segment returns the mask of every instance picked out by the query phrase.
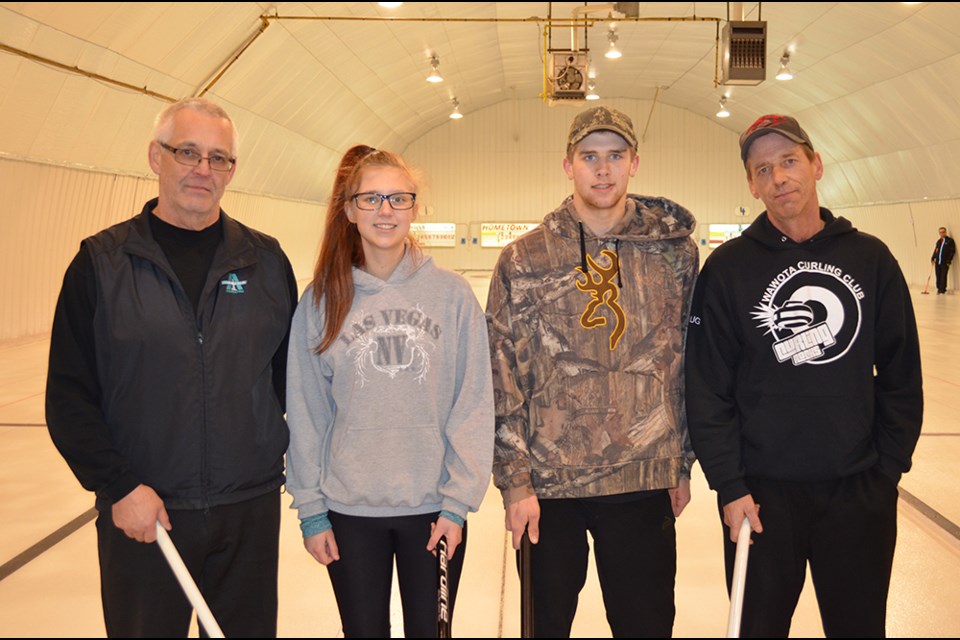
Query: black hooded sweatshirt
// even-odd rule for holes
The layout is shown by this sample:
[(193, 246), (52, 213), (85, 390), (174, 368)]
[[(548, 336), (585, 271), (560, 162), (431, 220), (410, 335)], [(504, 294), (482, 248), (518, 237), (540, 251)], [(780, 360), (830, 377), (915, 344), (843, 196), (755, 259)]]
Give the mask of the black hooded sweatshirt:
[(695, 287), (686, 350), (686, 403), (692, 445), (709, 482), (724, 504), (750, 493), (744, 477), (792, 481), (815, 481), (841, 478), (875, 467), (895, 483), (909, 469), (922, 424), (923, 397), (918, 336), (911, 299), (899, 265), (883, 241), (855, 229), (849, 221), (821, 207), (825, 227), (811, 239), (797, 244), (773, 226), (764, 211), (740, 237), (722, 244), (709, 257)]

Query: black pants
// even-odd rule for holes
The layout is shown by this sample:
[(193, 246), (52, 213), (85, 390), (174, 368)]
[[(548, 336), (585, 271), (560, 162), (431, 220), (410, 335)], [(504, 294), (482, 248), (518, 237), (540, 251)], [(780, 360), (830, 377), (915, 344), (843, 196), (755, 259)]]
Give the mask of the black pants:
[[(798, 483), (747, 478), (747, 482), (755, 502), (760, 505), (760, 516), (764, 529), (762, 534), (754, 534), (749, 554), (742, 616), (741, 637), (788, 637), (793, 614), (805, 581), (806, 566), (809, 562), (825, 635), (829, 637), (884, 637), (887, 598), (896, 539), (898, 491), (893, 482), (875, 469), (857, 475), (833, 481)], [(728, 590), (731, 583), (736, 546), (723, 526)]]
[(950, 266), (949, 264), (935, 264), (936, 281), (936, 285), (938, 293), (945, 293), (947, 288), (948, 273)]
[(675, 615), (674, 594), (676, 567), (676, 543), (675, 522), (667, 490), (649, 493), (636, 500), (620, 503), (601, 502), (582, 499), (540, 499), (541, 514), (539, 543), (531, 547), (534, 613), (534, 630), (536, 637), (569, 637), (572, 623), (577, 609), (579, 594), (585, 584), (589, 549), (586, 535), (589, 530), (594, 542), (594, 552), (607, 618), (614, 637), (671, 637)]
[[(168, 510), (173, 529), (168, 533), (226, 637), (276, 637), (278, 552), (280, 517), (280, 499), (278, 490), (245, 502), (202, 510)], [(157, 543), (145, 544), (129, 538), (113, 524), (110, 512), (101, 512), (97, 519), (102, 601), (108, 637), (187, 637), (193, 609)]]
[[(394, 557), (396, 561), (403, 616), (404, 638), (437, 637), (438, 591), (439, 583), (436, 558), (426, 548), (430, 535), (430, 525), (438, 520), (439, 513), (397, 517), (355, 517), (329, 511), (329, 515), (341, 559), (327, 566), (337, 602), (345, 637), (390, 637), (390, 602)], [(448, 566), (451, 629), (458, 584), (461, 576), (467, 541), (467, 528), (465, 523), (461, 542)]]

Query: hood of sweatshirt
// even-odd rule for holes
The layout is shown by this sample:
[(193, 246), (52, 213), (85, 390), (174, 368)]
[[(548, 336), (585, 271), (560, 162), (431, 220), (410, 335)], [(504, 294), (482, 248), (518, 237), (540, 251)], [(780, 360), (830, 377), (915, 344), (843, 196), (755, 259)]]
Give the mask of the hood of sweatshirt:
[(420, 251), (415, 251), (409, 244), (405, 246), (405, 251), (401, 261), (387, 280), (383, 280), (355, 266), (353, 267), (352, 274), (355, 287), (360, 292), (367, 295), (375, 293), (390, 285), (400, 285), (413, 278), (416, 273), (432, 261), (432, 257)]
[[(581, 222), (575, 207), (572, 195), (567, 197), (559, 207), (544, 218), (543, 225), (547, 230), (561, 237), (578, 240), (580, 245), (581, 271), (588, 274), (587, 238), (612, 242), (615, 248), (614, 253), (619, 256), (621, 242), (645, 245), (645, 250), (658, 251), (666, 246), (663, 242), (691, 236), (696, 226), (696, 219), (689, 210), (669, 199), (628, 194), (626, 201), (627, 214), (617, 224), (601, 237), (597, 236)], [(622, 278), (620, 273), (619, 258), (614, 257), (618, 286), (622, 286)]]
[[(666, 198), (628, 194), (626, 204), (629, 213), (619, 223), (602, 237), (633, 242), (654, 242), (690, 236), (696, 227), (696, 222), (692, 213), (682, 206)], [(543, 225), (553, 233), (565, 237), (579, 239), (582, 234), (588, 237), (595, 236), (587, 227), (581, 224), (571, 196), (567, 197), (559, 207), (544, 218)]]
[(842, 217), (837, 217), (828, 209), (820, 207), (820, 217), (824, 222), (824, 228), (811, 238), (801, 243), (796, 243), (773, 225), (766, 211), (759, 215), (747, 229), (743, 231), (743, 236), (760, 243), (773, 250), (790, 250), (801, 244), (808, 244), (818, 242), (841, 235), (858, 231), (850, 221)]

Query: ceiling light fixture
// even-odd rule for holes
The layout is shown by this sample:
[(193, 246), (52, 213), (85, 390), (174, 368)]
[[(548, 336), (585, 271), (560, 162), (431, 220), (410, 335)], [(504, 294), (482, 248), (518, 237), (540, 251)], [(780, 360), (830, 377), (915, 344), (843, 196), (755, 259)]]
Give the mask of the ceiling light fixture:
[(721, 118), (725, 118), (731, 115), (726, 106), (727, 97), (722, 95), (719, 101), (720, 108), (718, 112), (716, 113), (716, 117)]
[(453, 96), (452, 101), (453, 107), (453, 111), (450, 113), (449, 118), (456, 120), (463, 118), (463, 114), (460, 113), (459, 106), (459, 102), (457, 98)]
[(609, 48), (605, 55), (606, 58), (611, 59), (617, 59), (622, 57), (622, 53), (617, 49), (616, 44), (618, 37), (615, 29), (612, 24), (607, 35), (609, 43)]
[(440, 83), (444, 80), (438, 69), (440, 61), (438, 55), (434, 54), (430, 57), (430, 62), (432, 69), (431, 73), (427, 76), (426, 81), (433, 83)]
[(403, 2), (378, 2), (378, 5), (385, 8), (395, 8), (403, 5)]
[(785, 50), (780, 59), (780, 69), (776, 76), (775, 76), (777, 80), (784, 81), (793, 79), (793, 74), (789, 68), (790, 56), (790, 52)]
[(585, 100), (597, 100), (601, 98), (596, 91), (595, 83), (593, 80), (589, 80), (587, 84), (587, 88), (588, 90), (585, 96)]

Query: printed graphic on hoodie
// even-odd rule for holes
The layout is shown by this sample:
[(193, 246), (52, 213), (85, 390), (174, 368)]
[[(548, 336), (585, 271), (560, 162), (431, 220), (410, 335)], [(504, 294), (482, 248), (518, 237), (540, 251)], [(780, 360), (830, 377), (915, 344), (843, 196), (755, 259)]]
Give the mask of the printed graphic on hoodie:
[[(595, 314), (601, 305), (606, 305), (614, 315), (616, 319), (616, 324), (613, 328), (609, 338), (609, 347), (611, 351), (615, 349), (626, 328), (626, 319), (624, 311), (618, 302), (619, 290), (614, 280), (618, 270), (618, 263), (617, 254), (605, 248), (601, 252), (607, 259), (609, 264), (608, 268), (603, 268), (596, 263), (591, 255), (587, 255), (586, 260), (589, 266), (586, 272), (581, 266), (577, 266), (576, 270), (585, 275), (586, 279), (583, 283), (578, 279), (575, 284), (578, 290), (591, 293), (591, 298), (580, 318), (580, 323), (586, 330), (607, 325), (607, 318)], [(593, 271), (597, 274), (595, 278)]]
[(853, 277), (834, 265), (812, 261), (800, 261), (780, 272), (768, 285), (751, 315), (759, 323), (756, 327), (772, 338), (771, 347), (779, 363), (790, 361), (794, 366), (805, 364), (817, 365), (830, 363), (842, 358), (856, 341), (861, 326), (862, 312), (860, 301), (865, 297), (862, 289)]
[(377, 372), (387, 375), (391, 380), (402, 372), (410, 372), (418, 383), (423, 383), (430, 368), (430, 351), (435, 347), (434, 341), (441, 335), (441, 328), (417, 305), (414, 309), (393, 309), (381, 310), (377, 313), (370, 313), (360, 310), (354, 313), (348, 324), (349, 328), (341, 332), (340, 339), (350, 345), (347, 352), (353, 360), (361, 387)]

